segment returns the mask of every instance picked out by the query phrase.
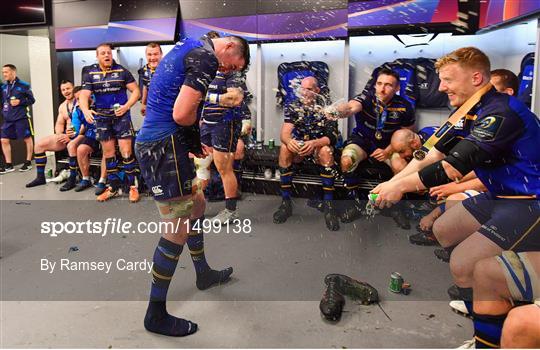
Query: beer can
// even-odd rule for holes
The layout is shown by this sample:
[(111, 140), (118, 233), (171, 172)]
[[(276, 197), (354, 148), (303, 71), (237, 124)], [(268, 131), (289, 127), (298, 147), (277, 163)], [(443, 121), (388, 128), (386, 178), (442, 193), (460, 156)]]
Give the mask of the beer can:
[(52, 178), (53, 176), (53, 172), (52, 168), (49, 168), (47, 172), (47, 176), (48, 178)]
[(300, 140), (297, 142), (299, 147), (302, 148), (303, 148), (303, 147), (305, 144), (306, 143), (302, 140)]
[(403, 284), (404, 282), (403, 277), (397, 272), (393, 272), (390, 277), (391, 277), (390, 283), (389, 286), (389, 290), (394, 293), (401, 293)]
[(119, 103), (115, 103), (113, 106), (113, 110), (116, 112), (121, 106)]
[(378, 194), (373, 193), (369, 193), (368, 196), (368, 200), (371, 202), (375, 203), (378, 197)]
[(270, 149), (274, 149), (275, 145), (275, 140), (273, 139), (269, 139), (268, 148)]

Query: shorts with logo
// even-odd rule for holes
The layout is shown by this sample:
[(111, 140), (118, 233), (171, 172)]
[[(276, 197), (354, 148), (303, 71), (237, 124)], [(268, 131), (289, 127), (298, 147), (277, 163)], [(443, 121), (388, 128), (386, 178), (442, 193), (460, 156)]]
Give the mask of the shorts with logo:
[(498, 245), (504, 250), (510, 250), (518, 252), (523, 251), (536, 251), (540, 250), (540, 201), (537, 199), (528, 199), (500, 198), (488, 192), (485, 192), (464, 200), (462, 203), (466, 210), (483, 226), (477, 231)]
[(211, 123), (203, 121), (200, 132), (201, 134), (201, 142), (206, 145), (212, 147), (216, 150), (222, 152), (231, 153), (236, 151), (237, 144), (241, 133), (242, 125), (242, 121), (238, 119), (234, 119), (229, 121), (222, 121), (215, 123)]
[(195, 177), (195, 169), (193, 160), (189, 158), (190, 147), (182, 130), (180, 130), (175, 133), (161, 140), (135, 143), (135, 153), (143, 177), (155, 200), (160, 201), (167, 200), (192, 194), (192, 182)]
[(96, 126), (96, 139), (99, 141), (105, 141), (111, 139), (121, 139), (132, 138), (134, 134), (132, 127), (130, 115), (127, 113), (120, 117), (110, 117), (96, 116), (95, 120)]

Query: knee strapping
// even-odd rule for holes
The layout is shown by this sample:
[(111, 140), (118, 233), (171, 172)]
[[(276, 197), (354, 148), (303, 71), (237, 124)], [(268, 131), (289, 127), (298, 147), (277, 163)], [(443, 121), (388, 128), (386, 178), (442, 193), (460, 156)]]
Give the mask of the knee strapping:
[(193, 199), (187, 199), (185, 200), (163, 201), (155, 201), (162, 219), (174, 219), (188, 217), (190, 216), (193, 208)]
[(342, 157), (350, 157), (352, 161), (352, 164), (350, 168), (350, 169), (346, 172), (351, 173), (355, 171), (359, 164), (359, 156), (356, 149), (354, 147), (346, 146), (343, 151), (342, 153)]
[(525, 301), (532, 302), (536, 296), (540, 293), (540, 281), (535, 276), (534, 269), (528, 259), (526, 254), (522, 253), (516, 253), (512, 251), (504, 251), (501, 255), (496, 258), (503, 270), (508, 288), (514, 301)]
[(194, 160), (196, 171), (197, 178), (201, 179), (202, 180), (208, 180), (210, 177), (210, 166), (213, 160), (213, 156), (214, 155), (210, 154), (207, 157), (203, 158), (199, 158), (195, 157)]

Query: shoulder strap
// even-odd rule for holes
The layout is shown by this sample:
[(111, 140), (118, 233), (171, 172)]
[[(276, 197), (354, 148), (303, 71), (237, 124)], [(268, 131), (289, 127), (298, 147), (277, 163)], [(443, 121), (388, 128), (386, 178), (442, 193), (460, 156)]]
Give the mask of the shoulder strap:
[(474, 94), (461, 106), (458, 109), (441, 127), (437, 129), (435, 133), (423, 144), (421, 148), (413, 153), (414, 157), (418, 160), (424, 159), (427, 153), (432, 147), (462, 119), (466, 116), (469, 111), (477, 104), (480, 102), (481, 97), (493, 88), (492, 83), (488, 83)]

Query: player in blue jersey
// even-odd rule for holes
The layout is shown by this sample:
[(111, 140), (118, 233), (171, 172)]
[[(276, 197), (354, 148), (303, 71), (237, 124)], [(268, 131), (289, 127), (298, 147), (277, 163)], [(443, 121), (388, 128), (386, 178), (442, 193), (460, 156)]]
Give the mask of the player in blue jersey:
[[(96, 49), (96, 55), (98, 63), (82, 68), (82, 90), (79, 100), (79, 104), (87, 122), (96, 124), (96, 138), (101, 143), (103, 154), (106, 160), (107, 175), (109, 186), (104, 192), (97, 197), (98, 201), (102, 202), (115, 197), (122, 186), (122, 182), (118, 174), (118, 163), (115, 146), (117, 140), (129, 189), (129, 200), (136, 203), (140, 198), (136, 183), (136, 174), (138, 170), (132, 152), (133, 129), (129, 110), (138, 100), (140, 96), (140, 91), (136, 81), (128, 70), (113, 60), (111, 44), (101, 44)], [(94, 95), (95, 110), (89, 110), (89, 100), (91, 95)], [(127, 91), (132, 92), (128, 99)]]
[(1, 143), (6, 165), (0, 167), (0, 175), (14, 171), (11, 155), (11, 140), (23, 139), (26, 146), (26, 161), (19, 170), (24, 172), (31, 169), (31, 162), (33, 151), (33, 129), (30, 117), (30, 106), (34, 104), (35, 100), (29, 83), (21, 80), (17, 77), (17, 70), (15, 66), (11, 64), (5, 64), (2, 68), (2, 74), (4, 82), (1, 86), (1, 94), (2, 112), (4, 120), (0, 132)]
[[(341, 167), (344, 177), (344, 183), (348, 190), (348, 196), (352, 203), (345, 211), (342, 217), (342, 222), (351, 222), (362, 216), (362, 208), (358, 201), (358, 195), (357, 191), (359, 180), (358, 175), (355, 171), (360, 163), (370, 157), (382, 162), (388, 162), (392, 152), (390, 142), (393, 132), (402, 128), (414, 129), (415, 113), (413, 108), (407, 100), (397, 94), (400, 86), (398, 73), (383, 67), (378, 74), (374, 92), (368, 91), (364, 94), (359, 94), (347, 103), (337, 106), (337, 113), (339, 117), (355, 117), (356, 125), (347, 141), (340, 160)], [(404, 216), (402, 210), (397, 210), (391, 214), (400, 227), (409, 228), (408, 220)]]
[[(438, 242), (431, 229), (434, 223), (445, 211), (458, 202), (476, 195), (487, 190), (474, 173), (470, 173), (458, 183), (453, 182), (433, 187), (429, 189), (429, 194), (438, 200), (443, 200), (445, 201), (420, 220), (418, 227), (419, 233), (409, 236), (409, 240), (412, 244), (425, 245), (438, 245)], [(516, 75), (510, 71), (505, 69), (497, 69), (491, 71), (491, 75), (490, 82), (498, 92), (507, 94), (513, 96), (517, 93), (518, 85), (518, 79)], [(449, 261), (450, 257), (449, 249), (437, 249), (434, 253), (440, 260)], [(457, 301), (453, 301), (450, 305), (452, 308), (456, 306)], [(460, 307), (459, 312), (463, 313), (464, 307)], [(398, 132), (393, 135), (392, 145), (394, 141), (394, 137)], [(463, 130), (459, 131), (462, 134)], [(458, 136), (465, 137), (463, 135)]]
[[(75, 94), (75, 104), (72, 116), (72, 124), (78, 136), (81, 140), (75, 150), (72, 149), (70, 145), (68, 145), (68, 150), (70, 154), (70, 159), (74, 154), (76, 157), (80, 172), (82, 177), (80, 181), (75, 187), (75, 192), (80, 192), (92, 186), (90, 175), (90, 158), (92, 154), (98, 152), (100, 148), (100, 144), (96, 139), (96, 129), (95, 124), (91, 124), (87, 122), (78, 104), (80, 86), (74, 88)], [(104, 157), (101, 158), (100, 179), (102, 182), (106, 177), (106, 166)], [(98, 190), (100, 184), (98, 181)]]
[(334, 183), (337, 172), (334, 155), (334, 147), (338, 137), (337, 122), (326, 118), (322, 109), (323, 101), (319, 95), (320, 89), (316, 78), (311, 76), (302, 79), (300, 87), (300, 97), (284, 107), (284, 123), (281, 129), (281, 144), (278, 161), (279, 165), (281, 193), (282, 201), (278, 209), (273, 213), (273, 221), (277, 224), (284, 223), (292, 214), (293, 210), (291, 197), (292, 193), (293, 169), (293, 162), (300, 162), (307, 158), (318, 164), (323, 192), (323, 200), (325, 224), (330, 231), (339, 231), (339, 221), (334, 209), (333, 201), (334, 197)]
[[(204, 195), (195, 181), (195, 174), (193, 162), (189, 157), (189, 152), (202, 159), (207, 155), (200, 142), (199, 125), (199, 116), (208, 86), (214, 78), (218, 69), (225, 74), (235, 71), (245, 70), (249, 64), (249, 46), (244, 39), (233, 36), (213, 39), (204, 38), (200, 40), (186, 39), (178, 42), (159, 64), (152, 79), (148, 95), (146, 115), (136, 140), (135, 150), (145, 182), (152, 193), (160, 215), (163, 221), (172, 223), (175, 228), (164, 232), (156, 248), (153, 260), (153, 276), (150, 294), (150, 300), (144, 322), (145, 328), (152, 332), (172, 336), (184, 336), (194, 333), (197, 329), (197, 324), (172, 316), (166, 311), (166, 300), (167, 292), (183, 247), (187, 243), (197, 275), (196, 286), (201, 290), (228, 280), (232, 272), (232, 268), (217, 271), (210, 268), (204, 255), (204, 238), (201, 223), (204, 218), (205, 201)], [(215, 96), (216, 100), (225, 96)]]
[[(238, 73), (234, 72), (227, 74), (218, 72), (215, 78), (209, 86), (203, 108), (201, 122), (201, 143), (210, 148), (214, 163), (222, 179), (225, 197), (225, 209), (210, 220), (223, 224), (238, 219), (237, 206), (238, 183), (233, 169), (234, 157), (241, 132), (243, 115), (241, 105), (243, 101), (244, 93), (240, 87), (244, 84), (242, 76)], [(235, 96), (234, 100), (225, 100), (222, 96)]]
[(141, 114), (144, 116), (146, 113), (146, 108), (148, 93), (148, 88), (152, 77), (158, 65), (162, 58), (163, 53), (160, 45), (156, 43), (148, 43), (145, 49), (145, 53), (147, 64), (138, 70), (139, 80), (139, 87), (141, 91)]
[[(460, 295), (470, 298), (474, 266), (479, 260), (499, 255), (505, 250), (518, 251), (540, 251), (540, 158), (537, 146), (540, 135), (540, 124), (538, 118), (522, 103), (513, 97), (499, 93), (493, 88), (489, 89), (490, 73), (490, 63), (488, 57), (481, 51), (473, 47), (459, 49), (439, 59), (436, 64), (441, 82), (439, 89), (447, 94), (452, 106), (460, 107), (476, 93), (485, 92), (469, 112), (475, 119), (465, 138), (456, 138), (452, 131), (439, 140), (423, 160), (413, 160), (404, 170), (389, 181), (378, 186), (372, 191), (378, 195), (376, 204), (381, 207), (388, 206), (400, 200), (404, 193), (428, 188), (453, 181), (458, 181), (472, 170), (489, 191), (458, 203), (448, 210), (434, 223), (433, 231), (442, 247), (454, 247), (450, 259), (450, 268)], [(474, 318), (490, 323), (490, 319), (475, 313)], [(469, 298), (466, 302), (469, 310), (472, 306)], [(493, 330), (497, 330), (499, 325), (492, 323)]]

